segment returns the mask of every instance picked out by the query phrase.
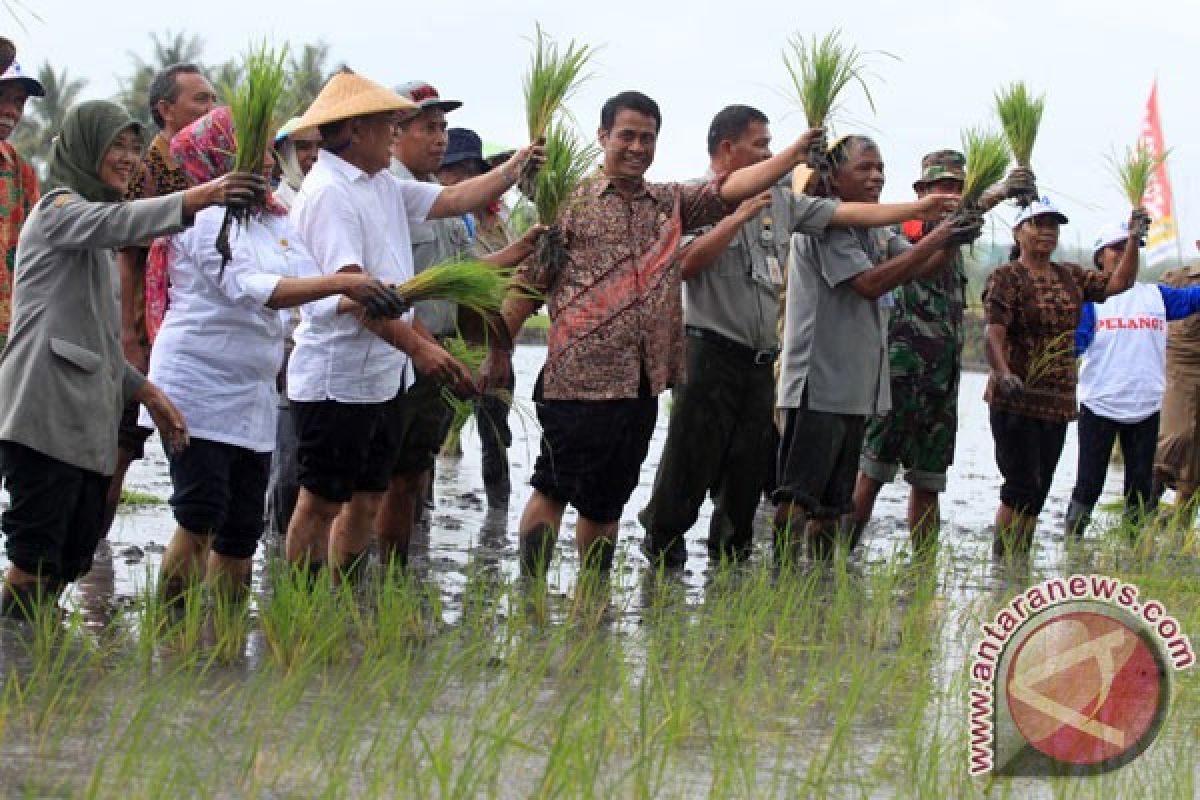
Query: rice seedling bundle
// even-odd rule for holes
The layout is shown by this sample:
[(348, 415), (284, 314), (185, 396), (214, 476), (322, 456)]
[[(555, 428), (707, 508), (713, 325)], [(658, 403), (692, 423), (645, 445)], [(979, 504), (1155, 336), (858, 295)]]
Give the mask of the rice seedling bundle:
[[(842, 43), (840, 30), (835, 29), (819, 39), (814, 35), (808, 39), (798, 33), (791, 37), (782, 55), (794, 89), (796, 99), (804, 113), (809, 128), (826, 128), (841, 106), (839, 100), (848, 86), (855, 83), (861, 88), (872, 112), (876, 109), (866, 78), (869, 56), (874, 53), (859, 50), (856, 46)], [(816, 142), (808, 154), (808, 164), (827, 181), (831, 168), (825, 150)], [(895, 58), (890, 53), (880, 53)]]
[(482, 261), (469, 259), (448, 262), (430, 267), (401, 284), (390, 287), (409, 307), (422, 300), (434, 299), (447, 300), (485, 317), (498, 313), (512, 281), (513, 270), (499, 267)]
[(582, 181), (593, 168), (600, 154), (598, 146), (591, 142), (583, 140), (569, 125), (560, 120), (555, 122), (546, 131), (545, 162), (536, 175), (533, 200), (538, 219), (542, 224), (551, 225), (555, 223), (568, 200)]
[(1127, 147), (1123, 155), (1114, 154), (1108, 157), (1110, 169), (1117, 180), (1120, 188), (1133, 209), (1142, 205), (1149, 183), (1158, 167), (1164, 163), (1169, 153), (1154, 155), (1142, 142), (1132, 147)]
[[(264, 43), (246, 54), (243, 69), (243, 79), (234, 89), (230, 97), (230, 110), (237, 144), (234, 156), (233, 171), (262, 175), (265, 170), (265, 153), (272, 143), (276, 125), (276, 110), (285, 88), (287, 45), (276, 51)], [(222, 268), (231, 258), (228, 236), (231, 223), (234, 219), (243, 224), (264, 207), (267, 198), (263, 197), (257, 205), (243, 207), (227, 206), (224, 220), (217, 241), (217, 248), (223, 257)]]
[(523, 86), (529, 138), (533, 143), (545, 136), (551, 124), (563, 108), (566, 101), (590, 76), (583, 71), (596, 50), (587, 44), (578, 44), (572, 39), (564, 50), (551, 37), (546, 34), (538, 23), (536, 27), (533, 53), (530, 60), (529, 68), (523, 79)]
[[(1023, 81), (1017, 81), (995, 93), (996, 111), (1013, 156), (1018, 166), (1026, 169), (1030, 168), (1032, 152), (1037, 136), (1045, 105), (1045, 94), (1040, 95), (1035, 98)], [(1027, 206), (1038, 196), (1035, 186), (1016, 192), (1015, 198), (1022, 207)]]
[(1004, 179), (1010, 162), (1009, 148), (1005, 139), (994, 131), (980, 128), (971, 128), (962, 133), (962, 145), (966, 163), (962, 200), (962, 204), (965, 208), (978, 209), (980, 198), (987, 189)]

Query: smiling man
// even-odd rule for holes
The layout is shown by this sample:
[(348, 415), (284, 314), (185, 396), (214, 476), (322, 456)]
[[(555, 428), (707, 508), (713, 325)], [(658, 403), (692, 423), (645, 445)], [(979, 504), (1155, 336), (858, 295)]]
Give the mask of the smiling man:
[(3, 257), (3, 278), (0, 282), (0, 350), (8, 339), (11, 309), (11, 294), (17, 242), (23, 222), (39, 200), (40, 194), (37, 176), (31, 165), (20, 156), (8, 140), (23, 117), (26, 101), (31, 96), (43, 98), (45, 91), (39, 82), (23, 73), (19, 64), (14, 60), (0, 78), (0, 253)]
[[(942, 270), (960, 245), (974, 240), (980, 233), (983, 219), (955, 214), (945, 219), (914, 245), (893, 228), (858, 229), (836, 226), (819, 235), (795, 234), (791, 246), (778, 403), (785, 416), (779, 455), (779, 485), (775, 493), (776, 560), (784, 564), (795, 560), (795, 545), (807, 542), (810, 556), (820, 559), (832, 555), (838, 520), (853, 509), (852, 495), (867, 417), (889, 410), (890, 401), (886, 329), (883, 315), (895, 286)], [(835, 143), (828, 152), (833, 169), (830, 193), (844, 202), (877, 203), (884, 184), (884, 164), (878, 146), (866, 136), (847, 136)]]
[[(812, 130), (774, 156), (700, 184), (647, 183), (643, 176), (653, 161), (662, 118), (656, 102), (640, 92), (627, 91), (610, 98), (601, 109), (598, 139), (603, 151), (603, 168), (583, 182), (566, 204), (557, 224), (565, 243), (566, 259), (528, 261), (518, 272), (518, 280), (545, 297), (551, 319), (546, 363), (534, 393), (544, 437), (531, 481), (534, 490), (520, 521), (520, 561), (525, 573), (544, 572), (568, 503), (578, 510), (576, 544), (585, 566), (604, 568), (611, 563), (619, 520), (638, 479), (656, 421), (659, 393), (685, 379), (685, 358), (681, 279), (677, 250), (682, 236), (718, 222), (740, 202), (764, 191), (797, 165), (820, 132)], [(523, 287), (505, 301), (505, 319), (513, 336), (538, 304)], [(494, 345), (483, 368), (484, 385), (499, 386), (509, 376), (511, 354)]]

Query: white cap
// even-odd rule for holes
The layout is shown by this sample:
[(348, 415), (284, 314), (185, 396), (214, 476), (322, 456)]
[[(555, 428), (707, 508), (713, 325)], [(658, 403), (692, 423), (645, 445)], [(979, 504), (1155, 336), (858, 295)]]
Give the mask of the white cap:
[(1055, 217), (1060, 225), (1068, 223), (1068, 218), (1051, 203), (1048, 197), (1044, 196), (1040, 200), (1036, 200), (1022, 210), (1017, 219), (1014, 227), (1020, 225), (1026, 221), (1036, 216), (1051, 215)]
[(1129, 229), (1128, 222), (1124, 222), (1119, 225), (1110, 226), (1097, 238), (1093, 246), (1093, 262), (1096, 263), (1101, 251), (1108, 247), (1128, 240), (1129, 236)]
[(41, 97), (45, 97), (45, 91), (41, 83), (36, 79), (24, 73), (19, 63), (14, 60), (5, 72), (0, 75), (0, 83), (16, 83), (22, 86), (30, 96)]

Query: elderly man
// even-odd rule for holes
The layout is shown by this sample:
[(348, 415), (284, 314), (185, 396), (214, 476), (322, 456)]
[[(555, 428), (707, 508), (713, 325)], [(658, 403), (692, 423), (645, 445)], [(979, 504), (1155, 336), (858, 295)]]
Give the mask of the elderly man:
[[(300, 495), (286, 536), (287, 561), (314, 569), (328, 562), (340, 571), (358, 564), (375, 534), (377, 513), (392, 478), (396, 447), (391, 416), (409, 381), (409, 360), (418, 373), (444, 383), (464, 394), (476, 391), (469, 369), (449, 355), (417, 319), (377, 320), (367, 318), (349, 302), (332, 298), (305, 306), (288, 369), (288, 388), (299, 444)], [(418, 109), (413, 101), (351, 72), (334, 75), (297, 125), (319, 128), (323, 147), (290, 212), (323, 274), (362, 270), (390, 283), (400, 283), (413, 275), (412, 226), (431, 220), (458, 216), (496, 197), (513, 185), (532, 152), (526, 148), (510, 167), (452, 187), (399, 178), (389, 171), (397, 124)]]
[[(181, 63), (168, 66), (153, 77), (148, 92), (148, 103), (152, 119), (159, 129), (132, 177), (126, 196), (127, 200), (158, 197), (188, 188), (189, 182), (170, 154), (170, 141), (174, 135), (212, 109), (217, 101), (215, 90), (195, 64)], [(149, 243), (144, 246), (122, 248), (118, 253), (117, 261), (120, 278), (122, 341), (126, 359), (142, 372), (148, 371), (150, 346), (146, 323), (146, 269)], [(131, 403), (123, 412), (118, 435), (118, 459), (106, 499), (104, 527), (105, 535), (110, 530), (120, 498), (125, 476), (132, 461), (143, 457), (145, 443), (153, 431), (137, 424), (139, 410), (137, 403)]]
[[(670, 568), (683, 566), (686, 556), (683, 537), (695, 522), (706, 493), (712, 492), (715, 508), (707, 545), (711, 559), (742, 560), (750, 554), (754, 516), (766, 479), (767, 464), (773, 448), (774, 364), (778, 351), (777, 318), (790, 237), (794, 230), (819, 235), (830, 225), (871, 226), (902, 222), (941, 201), (931, 196), (923, 203), (881, 204), (841, 202), (835, 199), (812, 198), (777, 185), (769, 192), (745, 200), (735, 212), (709, 228), (685, 247), (680, 256), (684, 290), (688, 381), (674, 388), (670, 426), (649, 504), (639, 517), (647, 532), (642, 552)], [(770, 124), (765, 114), (747, 105), (732, 105), (717, 113), (708, 132), (709, 171), (697, 184), (770, 158)]]
[[(680, 275), (676, 251), (683, 235), (717, 223), (737, 204), (768, 189), (800, 162), (820, 131), (810, 131), (777, 155), (702, 184), (654, 184), (643, 179), (653, 160), (662, 117), (656, 102), (640, 92), (627, 91), (610, 98), (601, 109), (598, 138), (603, 151), (603, 168), (578, 188), (557, 223), (565, 257), (522, 266), (517, 278), (546, 297), (551, 317), (547, 361), (534, 393), (544, 437), (531, 481), (535, 491), (524, 510), (519, 528), (521, 564), (527, 574), (544, 572), (568, 503), (579, 512), (575, 541), (584, 566), (605, 569), (611, 564), (620, 516), (636, 484), (656, 421), (659, 393), (684, 380), (685, 356)], [(522, 287), (505, 302), (505, 319), (513, 336), (538, 305)], [(511, 354), (496, 343), (483, 367), (484, 385), (498, 385), (511, 374)]]
[[(888, 331), (892, 410), (868, 421), (854, 494), (854, 540), (860, 537), (871, 516), (874, 504), (882, 485), (892, 481), (902, 465), (911, 488), (908, 510), (908, 523), (915, 550), (927, 550), (936, 543), (940, 522), (939, 493), (946, 489), (946, 473), (954, 457), (967, 279), (962, 253), (955, 251), (945, 267), (927, 277), (902, 284), (893, 291)], [(955, 150), (938, 150), (923, 156), (920, 177), (912, 186), (919, 198), (936, 192), (960, 197), (965, 175), (965, 157)], [(986, 211), (1008, 196), (1032, 186), (1033, 175), (1018, 167), (1004, 184), (987, 191), (980, 202)], [(933, 229), (934, 223), (910, 219), (901, 230), (911, 243), (916, 243)]]
[(17, 243), (22, 224), (40, 198), (38, 177), (31, 165), (20, 156), (8, 140), (23, 117), (26, 101), (30, 96), (43, 97), (46, 91), (38, 81), (24, 74), (19, 64), (14, 60), (0, 77), (0, 252), (3, 256), (3, 278), (0, 282), (0, 350), (6, 344), (9, 331), (11, 308), (11, 296)]

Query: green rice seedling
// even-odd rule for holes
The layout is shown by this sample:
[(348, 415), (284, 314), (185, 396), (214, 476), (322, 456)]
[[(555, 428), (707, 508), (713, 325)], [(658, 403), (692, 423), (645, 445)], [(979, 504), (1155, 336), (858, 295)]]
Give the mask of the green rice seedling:
[[(277, 120), (277, 108), (286, 88), (287, 74), (285, 64), (288, 50), (287, 45), (277, 51), (263, 43), (245, 54), (241, 80), (231, 93), (229, 105), (237, 144), (232, 170), (260, 175), (264, 174), (265, 153), (272, 146)], [(230, 228), (233, 220), (245, 225), (251, 216), (262, 210), (260, 206), (228, 207), (217, 240), (217, 249), (222, 255), (222, 270), (232, 257), (229, 241)]]
[(1028, 168), (1031, 164), (1031, 157), (1045, 106), (1045, 94), (1040, 95), (1035, 98), (1023, 81), (1016, 81), (995, 93), (996, 112), (1014, 158), (1018, 166)]
[(529, 141), (534, 142), (546, 136), (552, 122), (563, 110), (566, 102), (590, 76), (585, 71), (596, 49), (588, 44), (577, 44), (573, 38), (563, 50), (537, 23), (533, 43), (534, 47), (527, 70), (523, 77), (523, 88)]
[(424, 270), (403, 283), (391, 287), (409, 307), (421, 301), (433, 299), (446, 300), (485, 317), (493, 316), (498, 313), (512, 282), (513, 269), (501, 268), (483, 261), (467, 259), (445, 262)]
[(962, 199), (962, 205), (966, 208), (979, 208), (979, 201), (985, 191), (995, 184), (1004, 179), (1010, 163), (1009, 149), (1004, 138), (992, 130), (980, 128), (970, 128), (962, 132), (962, 144), (966, 162)]
[(1169, 151), (1155, 156), (1142, 142), (1132, 147), (1127, 147), (1124, 154), (1112, 154), (1107, 157), (1109, 167), (1130, 207), (1137, 208), (1142, 206), (1150, 182), (1155, 172), (1167, 159)]
[(1074, 357), (1073, 331), (1061, 333), (1042, 343), (1031, 355), (1028, 363), (1024, 382), (1027, 388), (1037, 389), (1045, 379), (1067, 368)]
[[(841, 30), (835, 29), (819, 39), (815, 34), (808, 39), (798, 32), (792, 36), (782, 54), (783, 61), (790, 78), (796, 102), (804, 112), (809, 128), (828, 128), (842, 107), (841, 99), (846, 88), (856, 83), (862, 91), (871, 111), (876, 111), (867, 78), (870, 56), (882, 55), (895, 59), (894, 55), (881, 51), (861, 51), (854, 45), (841, 41)], [(816, 171), (827, 182), (831, 169), (827, 153), (815, 142), (808, 155), (808, 165)]]
[(555, 120), (546, 131), (545, 162), (532, 179), (526, 191), (536, 212), (537, 220), (549, 228), (538, 240), (535, 259), (554, 271), (565, 266), (567, 256), (563, 234), (557, 223), (580, 184), (595, 167), (600, 152), (597, 145), (580, 137), (570, 125), (561, 120)]

